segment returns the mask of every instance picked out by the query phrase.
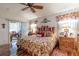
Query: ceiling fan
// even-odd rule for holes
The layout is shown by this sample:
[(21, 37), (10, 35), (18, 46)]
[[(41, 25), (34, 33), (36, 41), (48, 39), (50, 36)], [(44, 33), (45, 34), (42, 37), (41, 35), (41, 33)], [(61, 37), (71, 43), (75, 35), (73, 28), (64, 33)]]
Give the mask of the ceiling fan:
[(30, 9), (34, 14), (36, 12), (35, 9), (43, 9), (43, 6), (38, 5), (34, 5), (34, 3), (26, 3), (28, 4), (24, 3), (19, 3), (26, 6), (26, 7), (21, 10), (24, 11), (29, 8), (30, 8)]

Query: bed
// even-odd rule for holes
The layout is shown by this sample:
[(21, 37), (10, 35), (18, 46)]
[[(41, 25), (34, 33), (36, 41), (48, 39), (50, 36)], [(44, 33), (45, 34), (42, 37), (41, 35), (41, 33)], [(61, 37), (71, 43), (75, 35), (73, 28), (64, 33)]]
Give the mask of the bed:
[[(44, 37), (30, 36), (26, 37), (23, 39), (18, 40), (17, 45), (18, 47), (19, 45), (21, 50), (19, 51), (23, 51), (24, 56), (25, 55), (36, 56), (49, 56), (56, 44), (57, 40), (56, 33), (54, 33), (53, 36), (49, 37)], [(20, 55), (22, 54), (17, 54)]]

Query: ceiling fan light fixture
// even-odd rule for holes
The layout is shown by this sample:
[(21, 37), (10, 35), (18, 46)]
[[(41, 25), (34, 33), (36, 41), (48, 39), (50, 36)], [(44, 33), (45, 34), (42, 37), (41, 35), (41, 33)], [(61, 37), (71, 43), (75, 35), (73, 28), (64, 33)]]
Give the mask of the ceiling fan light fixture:
[(43, 9), (43, 6), (38, 5), (34, 5), (34, 3), (26, 3), (28, 4), (24, 3), (19, 3), (26, 6), (26, 7), (21, 10), (23, 11), (29, 8), (30, 8), (33, 13), (37, 12), (34, 10), (36, 9)]

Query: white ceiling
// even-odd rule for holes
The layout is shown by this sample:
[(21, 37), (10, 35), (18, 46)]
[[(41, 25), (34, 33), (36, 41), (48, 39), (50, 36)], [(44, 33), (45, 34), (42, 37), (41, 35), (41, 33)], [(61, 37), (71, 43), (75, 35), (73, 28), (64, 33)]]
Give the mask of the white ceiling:
[[(44, 8), (43, 10), (35, 10), (38, 12), (34, 13), (33, 14), (30, 10), (30, 9), (25, 10), (27, 11), (21, 11), (21, 9), (25, 7), (25, 6), (18, 3), (3, 3), (5, 4), (1, 3), (0, 4), (0, 17), (5, 18), (7, 18), (11, 20), (20, 20), (25, 21), (34, 19), (40, 17), (46, 16), (57, 13), (70, 10), (75, 8), (79, 8), (79, 4), (78, 3), (74, 4), (70, 3), (71, 4), (67, 3), (37, 3), (37, 5), (41, 5), (45, 7)], [(35, 2), (35, 4), (36, 4), (36, 3)]]

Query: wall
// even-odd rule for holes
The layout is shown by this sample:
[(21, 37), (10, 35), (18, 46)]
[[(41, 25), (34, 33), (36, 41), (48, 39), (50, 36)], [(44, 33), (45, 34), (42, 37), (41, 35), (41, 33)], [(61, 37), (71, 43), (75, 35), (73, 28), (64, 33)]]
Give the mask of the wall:
[[(9, 25), (7, 20), (3, 19), (0, 18), (0, 45), (9, 44), (9, 38), (8, 33)], [(2, 25), (3, 24), (5, 24), (5, 28), (3, 30)]]
[(44, 18), (38, 19), (38, 23), (39, 21), (38, 26), (47, 25), (51, 26), (52, 27), (57, 27), (57, 22), (55, 17), (51, 16), (50, 17), (46, 17), (48, 18), (46, 19), (51, 21), (47, 23), (40, 23), (42, 22)]

